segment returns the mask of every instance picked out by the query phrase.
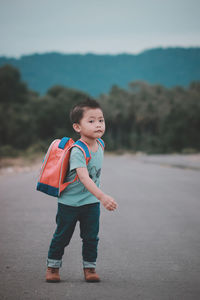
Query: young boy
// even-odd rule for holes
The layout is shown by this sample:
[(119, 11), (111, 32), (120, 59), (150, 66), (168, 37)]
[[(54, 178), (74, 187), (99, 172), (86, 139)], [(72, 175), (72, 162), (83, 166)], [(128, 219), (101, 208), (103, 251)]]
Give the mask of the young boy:
[(103, 113), (99, 104), (94, 100), (88, 99), (88, 100), (74, 106), (70, 115), (74, 130), (80, 135), (82, 141), (88, 145), (91, 154), (91, 158), (87, 166), (83, 152), (77, 147), (73, 147), (71, 151), (69, 171), (66, 180), (70, 182), (74, 179), (77, 174), (78, 180), (71, 184), (63, 191), (58, 199), (58, 209), (56, 217), (57, 227), (52, 239), (49, 249), (47, 263), (46, 282), (60, 282), (59, 269), (62, 264), (62, 258), (65, 248), (69, 243), (74, 231), (77, 221), (80, 221), (80, 234), (83, 243), (82, 245), (83, 267), (86, 282), (98, 282), (100, 279), (95, 270), (96, 264), (98, 240), (100, 208), (100, 201), (107, 210), (112, 211), (116, 209), (117, 204), (112, 197), (102, 192), (99, 187), (100, 183), (100, 176), (103, 158), (103, 150), (98, 140), (105, 133), (105, 123)]

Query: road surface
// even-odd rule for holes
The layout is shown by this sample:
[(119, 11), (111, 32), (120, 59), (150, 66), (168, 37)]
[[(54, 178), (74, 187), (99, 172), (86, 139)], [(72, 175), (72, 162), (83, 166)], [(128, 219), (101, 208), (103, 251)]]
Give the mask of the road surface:
[(129, 155), (113, 156), (105, 156), (102, 178), (102, 190), (114, 196), (119, 205), (118, 210), (114, 212), (106, 211), (102, 206), (101, 225), (97, 270), (102, 280), (98, 283), (86, 283), (83, 279), (81, 259), (81, 243), (78, 225), (69, 247), (65, 251), (61, 273), (61, 283), (53, 284), (45, 282), (46, 258), (49, 244), (55, 228), (56, 198), (50, 197), (35, 190), (38, 171), (30, 171), (0, 176), (0, 239), (0, 258), (1, 262), (0, 299), (54, 299), (58, 300), (62, 299), (77, 300), (81, 299), (94, 300), (98, 299), (105, 300), (131, 300), (135, 299), (148, 300), (200, 300), (200, 170), (192, 168), (186, 169), (171, 167), (158, 161), (137, 159)]

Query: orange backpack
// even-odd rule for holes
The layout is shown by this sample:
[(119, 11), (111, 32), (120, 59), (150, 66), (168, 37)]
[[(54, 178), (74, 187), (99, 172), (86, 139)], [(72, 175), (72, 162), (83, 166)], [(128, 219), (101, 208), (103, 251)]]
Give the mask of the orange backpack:
[[(65, 182), (66, 177), (69, 166), (70, 152), (73, 147), (78, 147), (83, 153), (86, 160), (86, 164), (88, 164), (91, 157), (90, 151), (88, 145), (81, 139), (75, 142), (72, 138), (64, 137), (61, 140), (57, 139), (52, 142), (45, 156), (41, 169), (39, 179), (37, 185), (37, 190), (45, 193), (52, 196), (58, 197), (63, 190), (70, 184), (78, 179), (77, 174), (72, 182)], [(101, 146), (104, 150), (104, 143), (102, 139), (97, 139), (98, 142)]]

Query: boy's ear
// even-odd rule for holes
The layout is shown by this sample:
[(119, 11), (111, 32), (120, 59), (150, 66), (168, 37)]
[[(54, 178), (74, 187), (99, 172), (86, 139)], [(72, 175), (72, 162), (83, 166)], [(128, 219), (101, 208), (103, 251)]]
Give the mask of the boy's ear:
[(73, 129), (78, 133), (80, 133), (80, 131), (81, 129), (79, 124), (78, 123), (74, 123), (73, 125)]

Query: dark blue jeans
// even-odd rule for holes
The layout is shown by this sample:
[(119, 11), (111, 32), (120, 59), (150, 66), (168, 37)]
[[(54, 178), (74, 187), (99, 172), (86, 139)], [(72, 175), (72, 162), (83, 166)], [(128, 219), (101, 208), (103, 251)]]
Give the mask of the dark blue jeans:
[(90, 267), (94, 266), (97, 258), (97, 250), (99, 238), (98, 237), (99, 227), (100, 207), (100, 203), (89, 204), (77, 207), (74, 207), (58, 203), (58, 209), (57, 213), (56, 218), (57, 227), (52, 239), (49, 249), (47, 262), (48, 266), (55, 267), (60, 267), (62, 263), (62, 255), (63, 257), (65, 247), (69, 244), (75, 228), (77, 221), (81, 222), (80, 223), (80, 236), (82, 239), (82, 246), (83, 266), (85, 262), (85, 267)]

